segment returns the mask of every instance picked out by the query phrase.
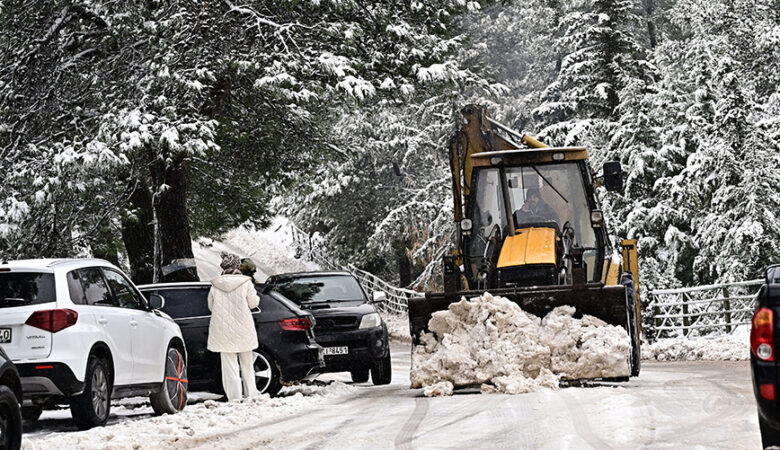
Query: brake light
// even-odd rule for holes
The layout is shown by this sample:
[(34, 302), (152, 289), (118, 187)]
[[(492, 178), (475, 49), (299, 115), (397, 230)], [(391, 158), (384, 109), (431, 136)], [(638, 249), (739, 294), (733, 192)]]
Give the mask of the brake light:
[(37, 311), (30, 316), (24, 324), (55, 333), (76, 324), (78, 317), (78, 312), (68, 309), (55, 309), (53, 310), (47, 310)]
[(278, 321), (278, 323), (282, 329), (290, 331), (301, 331), (308, 330), (311, 326), (311, 321), (307, 318), (297, 318), (295, 319), (286, 319)]
[(774, 323), (772, 310), (767, 308), (761, 307), (756, 310), (753, 316), (750, 340), (752, 353), (758, 358), (765, 361), (774, 361), (773, 334), (773, 327)]

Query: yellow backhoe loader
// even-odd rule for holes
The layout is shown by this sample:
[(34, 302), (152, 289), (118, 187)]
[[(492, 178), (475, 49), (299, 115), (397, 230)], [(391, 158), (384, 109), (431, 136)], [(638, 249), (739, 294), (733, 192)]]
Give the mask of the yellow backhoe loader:
[[(409, 301), (410, 330), (416, 346), (434, 311), (446, 310), (451, 303), (478, 296), (486, 292), (512, 300), (525, 310), (542, 317), (557, 306), (570, 305), (576, 308), (577, 316), (588, 314), (625, 329), (631, 339), (631, 354), (627, 355), (630, 372), (617, 378), (623, 379), (640, 374), (640, 303), (636, 240), (622, 240), (619, 251), (613, 247), (596, 194), (596, 179), (588, 161), (588, 149), (579, 147), (553, 148), (490, 119), (484, 106), (468, 105), (461, 112), (465, 120), (450, 141), (455, 220), (457, 225), (457, 245), (452, 255), (445, 256), (443, 262), (444, 292), (430, 292)], [(620, 162), (606, 162), (603, 168), (602, 181), (607, 190), (621, 190), (623, 182)]]

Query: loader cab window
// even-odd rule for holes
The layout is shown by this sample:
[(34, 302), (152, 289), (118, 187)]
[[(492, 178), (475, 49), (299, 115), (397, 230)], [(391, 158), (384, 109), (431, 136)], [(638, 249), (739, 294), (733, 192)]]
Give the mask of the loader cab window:
[(569, 225), (574, 231), (574, 243), (585, 248), (584, 259), (587, 266), (587, 280), (595, 281), (595, 271), (598, 255), (596, 234), (590, 221), (590, 213), (591, 209), (586, 196), (585, 186), (579, 164), (571, 162), (559, 164), (541, 164), (529, 166), (507, 168), (507, 174), (512, 210), (516, 212), (515, 217), (519, 219), (517, 226), (522, 227), (523, 217), (535, 223), (551, 221), (556, 223), (561, 231)]
[[(587, 198), (579, 163), (570, 162), (518, 167), (507, 167), (506, 171), (511, 207), (519, 228), (523, 227), (525, 218), (532, 223), (555, 223), (561, 232), (567, 225), (572, 228), (574, 235), (574, 243), (583, 247), (588, 280), (597, 281), (595, 276), (599, 250), (595, 231), (590, 222), (590, 206)], [(475, 274), (491, 234), (499, 226), (503, 237), (507, 234), (508, 221), (505, 216), (498, 168), (479, 168), (471, 190), (471, 217), (474, 235), (470, 242), (469, 254), (471, 258), (469, 262)], [(532, 210), (534, 214), (522, 213), (525, 204), (525, 210)]]
[(467, 263), (471, 264), (473, 273), (477, 273), (480, 262), (491, 234), (498, 226), (503, 234), (506, 234), (507, 220), (505, 216), (498, 169), (492, 168), (479, 168), (470, 192), (472, 193), (471, 202), (471, 218), (473, 225), (473, 237), (470, 244), (469, 254), (472, 258)]

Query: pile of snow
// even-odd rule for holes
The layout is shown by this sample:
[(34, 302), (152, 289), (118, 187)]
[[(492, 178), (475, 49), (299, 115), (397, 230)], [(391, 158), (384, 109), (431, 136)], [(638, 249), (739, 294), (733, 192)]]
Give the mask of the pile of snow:
[(387, 326), (390, 339), (400, 342), (406, 343), (410, 343), (412, 342), (409, 322), (407, 313), (402, 315), (386, 312), (380, 312)]
[[(176, 414), (156, 417), (138, 418), (152, 413), (150, 405), (112, 405), (112, 421), (118, 419), (117, 423), (80, 432), (56, 432), (43, 435), (24, 436), (23, 449), (70, 448), (105, 448), (116, 449), (159, 448), (186, 448), (232, 436), (237, 430), (262, 424), (281, 417), (303, 412), (330, 399), (353, 392), (356, 388), (336, 381), (327, 385), (302, 385), (285, 388), (283, 397), (273, 398), (263, 395), (256, 398), (226, 402), (207, 400), (197, 404), (188, 404), (184, 410)], [(132, 409), (133, 415), (128, 417), (126, 409)]]
[(749, 327), (744, 326), (736, 329), (733, 334), (715, 337), (702, 337), (689, 339), (685, 338), (667, 339), (661, 339), (651, 344), (643, 343), (641, 351), (643, 359), (663, 361), (724, 360), (750, 360), (750, 345), (749, 341), (750, 333)]
[(256, 280), (260, 282), (265, 281), (268, 276), (281, 273), (320, 270), (319, 266), (315, 263), (296, 258), (290, 225), (288, 220), (278, 216), (269, 227), (263, 230), (254, 230), (243, 226), (228, 232), (219, 242), (208, 239), (201, 239), (193, 242), (193, 252), (195, 257), (197, 269), (201, 280), (208, 281), (218, 276), (221, 272), (219, 265), (221, 261), (220, 252), (225, 251), (237, 254), (242, 258), (249, 257), (254, 261), (257, 267)]
[(451, 304), (448, 310), (435, 312), (429, 323), (430, 332), (421, 337), (422, 344), (415, 348), (412, 355), (412, 370), (410, 374), (412, 388), (424, 388), (424, 395), (449, 395), (454, 387), (482, 384), (482, 392), (526, 393), (545, 388), (557, 389), (560, 379), (584, 379), (627, 375), (629, 371), (627, 357), (630, 351), (630, 341), (624, 329), (610, 325), (594, 317), (585, 315), (582, 319), (574, 319), (574, 307), (562, 306), (554, 309), (543, 319), (524, 311), (516, 304), (507, 299), (488, 294)]

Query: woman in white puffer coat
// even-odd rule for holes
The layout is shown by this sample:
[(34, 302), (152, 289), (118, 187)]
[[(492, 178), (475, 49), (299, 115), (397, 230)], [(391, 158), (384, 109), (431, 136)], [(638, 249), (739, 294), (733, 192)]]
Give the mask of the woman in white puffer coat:
[(219, 352), (221, 356), (222, 382), (228, 401), (242, 398), (242, 378), (245, 397), (253, 397), (259, 395), (255, 380), (253, 350), (259, 346), (252, 310), (258, 306), (259, 300), (252, 278), (243, 275), (239, 272), (240, 260), (237, 255), (223, 252), (220, 266), (223, 270), (222, 275), (214, 279), (208, 297), (208, 306), (212, 313), (209, 326), (207, 349), (214, 352)]

